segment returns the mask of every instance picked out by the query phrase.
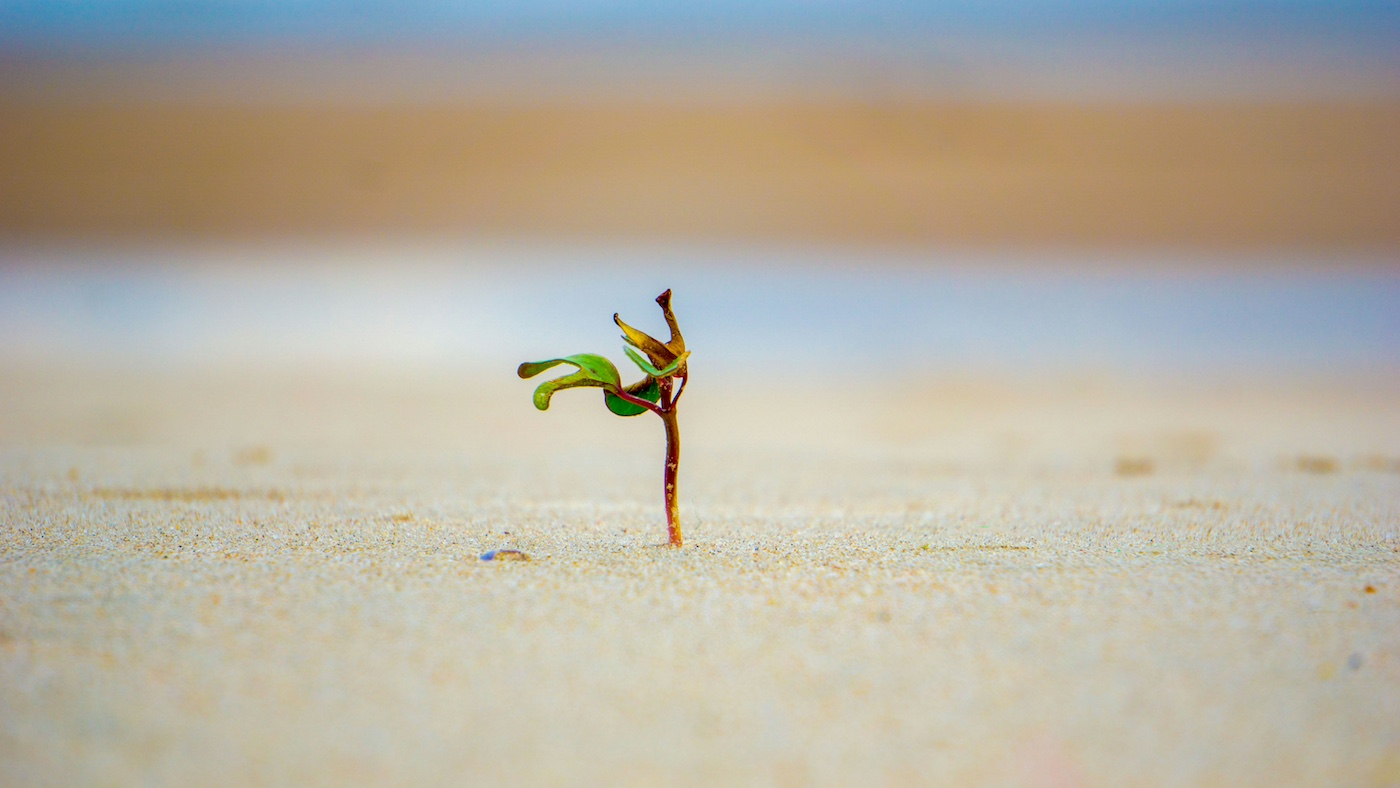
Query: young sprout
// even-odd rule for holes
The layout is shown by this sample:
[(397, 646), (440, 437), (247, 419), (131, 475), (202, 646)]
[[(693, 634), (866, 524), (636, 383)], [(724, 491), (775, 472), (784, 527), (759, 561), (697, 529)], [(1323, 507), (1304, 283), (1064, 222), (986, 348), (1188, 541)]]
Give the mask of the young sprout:
[(614, 321), (623, 332), (625, 354), (643, 371), (644, 377), (633, 385), (623, 386), (618, 369), (606, 358), (592, 353), (521, 364), (518, 369), (519, 378), (527, 379), (560, 364), (569, 364), (578, 370), (568, 375), (543, 383), (534, 391), (534, 404), (540, 410), (547, 410), (553, 393), (564, 389), (580, 387), (603, 388), (605, 407), (618, 416), (630, 417), (649, 411), (660, 417), (665, 427), (666, 443), (663, 489), (670, 547), (681, 547), (683, 543), (677, 500), (677, 479), (680, 449), (680, 441), (676, 409), (688, 379), (687, 361), (689, 354), (671, 307), (671, 293), (669, 289), (656, 298), (671, 333), (670, 341), (664, 343), (626, 324), (615, 313)]

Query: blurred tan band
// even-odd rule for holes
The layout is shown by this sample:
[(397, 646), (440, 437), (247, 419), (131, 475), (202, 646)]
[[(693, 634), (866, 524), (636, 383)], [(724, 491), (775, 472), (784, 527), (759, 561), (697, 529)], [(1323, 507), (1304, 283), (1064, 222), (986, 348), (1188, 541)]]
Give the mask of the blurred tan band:
[(1400, 103), (1175, 104), (769, 102), (732, 105), (593, 104), (436, 106), (0, 105), (0, 239), (145, 237), (238, 238), (269, 236), (398, 233), (611, 240), (730, 241), (1243, 248), (1400, 248)]

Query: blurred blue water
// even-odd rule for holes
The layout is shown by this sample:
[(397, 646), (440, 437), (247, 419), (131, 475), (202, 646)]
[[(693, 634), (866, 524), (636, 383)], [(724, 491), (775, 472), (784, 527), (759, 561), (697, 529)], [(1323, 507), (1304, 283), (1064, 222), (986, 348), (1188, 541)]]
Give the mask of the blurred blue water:
[(655, 35), (709, 36), (720, 35), (783, 36), (793, 34), (850, 37), (921, 32), (969, 34), (1079, 34), (1107, 32), (1136, 35), (1229, 34), (1242, 42), (1287, 33), (1323, 35), (1400, 32), (1400, 5), (1374, 0), (1259, 0), (1207, 3), (1192, 0), (997, 0), (982, 3), (865, 1), (721, 0), (705, 3), (646, 0), (521, 0), (466, 3), (443, 0), (403, 3), (380, 0), (303, 0), (299, 2), (180, 0), (94, 0), (90, 2), (54, 2), (50, 0), (5, 0), (0, 3), (0, 39), (12, 45), (119, 44), (148, 46), (297, 40), (306, 43), (389, 41), (406, 38), (496, 38), (627, 37)]
[(622, 0), (452, 2), (210, 0), (0, 0), (0, 92), (30, 99), (69, 96), (83, 84), (97, 84), (100, 99), (314, 101), (513, 99), (616, 96), (670, 101), (679, 97), (737, 99), (755, 95), (871, 97), (925, 95), (1098, 98), (1245, 97), (1259, 99), (1304, 96), (1395, 97), (1400, 86), (1400, 4), (1375, 0), (1238, 0), (1208, 4), (1194, 0), (1051, 0), (926, 3), (768, 0), (692, 3)]
[(813, 371), (828, 366), (864, 373), (957, 369), (1012, 373), (1072, 369), (1132, 373), (1292, 371), (1400, 371), (1400, 275), (1393, 266), (1285, 261), (1272, 265), (1200, 258), (1078, 261), (945, 254), (883, 255), (858, 252), (682, 249), (577, 249), (387, 246), (367, 249), (248, 249), (232, 251), (112, 253), (0, 252), (0, 358), (113, 363), (415, 363), (451, 369), (477, 362), (500, 364), (577, 352), (601, 352), (621, 360), (620, 341), (610, 319), (614, 311), (645, 330), (665, 331), (652, 298), (670, 286), (698, 367), (742, 374), (761, 367)]
[(118, 101), (425, 101), (578, 99), (739, 100), (758, 96), (878, 98), (927, 96), (1154, 100), (1192, 98), (1269, 100), (1319, 96), (1349, 99), (1394, 98), (1400, 90), (1400, 3), (1375, 0), (1237, 0), (1207, 4), (1196, 0), (1009, 0), (927, 3), (768, 0), (692, 3), (622, 0), (452, 2), (210, 0), (0, 0), (0, 97)]

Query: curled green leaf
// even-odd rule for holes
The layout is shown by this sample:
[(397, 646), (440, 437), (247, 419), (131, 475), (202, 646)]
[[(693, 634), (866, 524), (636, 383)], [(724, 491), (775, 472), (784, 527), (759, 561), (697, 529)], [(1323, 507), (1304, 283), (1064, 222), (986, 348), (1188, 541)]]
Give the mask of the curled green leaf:
[(517, 371), (518, 377), (529, 378), (560, 364), (568, 364), (577, 368), (576, 372), (541, 384), (535, 391), (533, 398), (535, 406), (541, 410), (547, 410), (552, 396), (556, 391), (579, 387), (596, 387), (615, 390), (621, 390), (621, 379), (616, 367), (607, 358), (593, 354), (575, 354), (567, 357), (536, 362), (527, 362), (520, 365)]
[(630, 347), (625, 345), (624, 350), (628, 357), (645, 373), (651, 378), (662, 379), (676, 375), (685, 363), (689, 355), (688, 351), (681, 354), (663, 368), (658, 369), (645, 358)]
[[(605, 402), (610, 411), (617, 415), (626, 417), (639, 415), (647, 411), (645, 407), (627, 401), (605, 390)], [(653, 378), (648, 377), (627, 388), (626, 392), (635, 397), (654, 403), (658, 402), (660, 398), (660, 387), (658, 382)]]

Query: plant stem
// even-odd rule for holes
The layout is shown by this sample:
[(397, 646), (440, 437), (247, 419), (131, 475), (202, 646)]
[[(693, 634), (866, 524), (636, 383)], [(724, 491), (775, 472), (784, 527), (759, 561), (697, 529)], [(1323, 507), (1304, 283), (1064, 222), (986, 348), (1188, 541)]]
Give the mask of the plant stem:
[(669, 541), (670, 546), (678, 548), (683, 546), (682, 534), (679, 517), (677, 490), (677, 481), (680, 450), (680, 440), (677, 416), (675, 409), (665, 409), (659, 413), (665, 426), (666, 434), (666, 452), (664, 478), (664, 491)]

